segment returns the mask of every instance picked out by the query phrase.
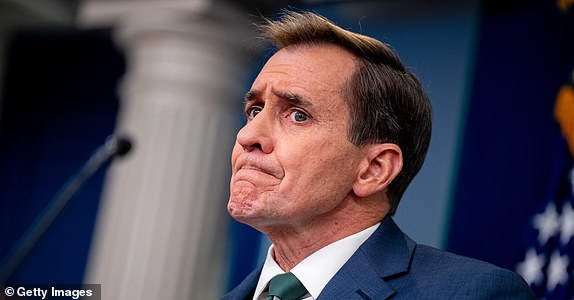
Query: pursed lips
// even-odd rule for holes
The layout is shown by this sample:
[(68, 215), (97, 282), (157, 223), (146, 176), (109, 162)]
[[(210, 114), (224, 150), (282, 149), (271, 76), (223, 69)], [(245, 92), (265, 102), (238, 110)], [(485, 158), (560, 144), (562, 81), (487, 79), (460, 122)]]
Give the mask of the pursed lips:
[(283, 172), (278, 168), (272, 166), (268, 163), (264, 162), (259, 159), (254, 159), (253, 157), (245, 155), (241, 155), (237, 160), (235, 168), (234, 176), (236, 176), (238, 172), (242, 170), (249, 171), (261, 172), (274, 177), (278, 179), (283, 179)]

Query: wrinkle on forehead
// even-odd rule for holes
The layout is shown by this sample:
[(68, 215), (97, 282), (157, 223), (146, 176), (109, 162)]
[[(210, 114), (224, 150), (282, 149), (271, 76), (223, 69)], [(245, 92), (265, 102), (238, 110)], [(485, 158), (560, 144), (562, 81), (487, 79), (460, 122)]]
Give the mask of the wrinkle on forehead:
[(342, 95), (357, 67), (357, 58), (353, 53), (340, 46), (326, 43), (324, 44), (310, 44), (292, 45), (281, 49), (270, 58), (261, 71), (259, 75), (285, 75), (289, 78), (287, 84), (301, 85), (307, 83), (316, 88), (322, 93), (328, 92)]

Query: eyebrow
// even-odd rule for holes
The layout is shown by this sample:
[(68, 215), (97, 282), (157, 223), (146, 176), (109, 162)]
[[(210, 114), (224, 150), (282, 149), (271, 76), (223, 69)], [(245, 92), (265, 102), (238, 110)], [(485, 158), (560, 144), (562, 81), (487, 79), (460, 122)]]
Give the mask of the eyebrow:
[(298, 94), (297, 94), (290, 92), (284, 92), (275, 90), (271, 91), (278, 97), (283, 99), (292, 104), (293, 105), (307, 108), (312, 106), (312, 102), (310, 101), (306, 98)]
[[(290, 92), (286, 92), (280, 91), (273, 89), (272, 92), (274, 95), (288, 102), (293, 105), (308, 108), (312, 106), (312, 102), (306, 98), (298, 94)], [(255, 100), (261, 96), (261, 92), (257, 90), (251, 90), (246, 93), (244, 97), (244, 101), (246, 104), (252, 102), (257, 101)]]
[(260, 92), (256, 90), (251, 90), (247, 92), (244, 97), (244, 103), (253, 102), (260, 94)]

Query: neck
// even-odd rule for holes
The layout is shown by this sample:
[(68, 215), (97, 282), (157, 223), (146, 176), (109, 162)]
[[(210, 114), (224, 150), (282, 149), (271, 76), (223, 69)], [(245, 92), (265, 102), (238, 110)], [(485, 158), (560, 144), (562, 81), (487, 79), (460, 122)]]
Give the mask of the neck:
[[(332, 243), (368, 228), (381, 221), (386, 214), (388, 210), (374, 209), (371, 207), (345, 207), (337, 213), (322, 217), (318, 217), (304, 222), (299, 221), (288, 225), (284, 224), (270, 229), (265, 232), (273, 244), (273, 255), (276, 262), (284, 271), (288, 272), (303, 260), (320, 249)], [(381, 207), (380, 202), (377, 207)]]

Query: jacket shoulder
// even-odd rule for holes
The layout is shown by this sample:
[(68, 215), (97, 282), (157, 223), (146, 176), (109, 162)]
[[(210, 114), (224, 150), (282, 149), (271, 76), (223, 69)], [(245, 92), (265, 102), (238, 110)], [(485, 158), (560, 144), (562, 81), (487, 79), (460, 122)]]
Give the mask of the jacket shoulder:
[(417, 244), (416, 248), (413, 254), (412, 261), (408, 276), (399, 277), (394, 280), (389, 280), (389, 284), (398, 290), (404, 290), (413, 295), (443, 295), (437, 298), (467, 299), (536, 299), (532, 291), (523, 279), (518, 274), (486, 262), (458, 255), (424, 245)]

